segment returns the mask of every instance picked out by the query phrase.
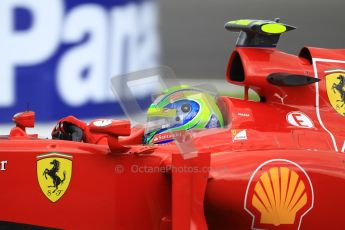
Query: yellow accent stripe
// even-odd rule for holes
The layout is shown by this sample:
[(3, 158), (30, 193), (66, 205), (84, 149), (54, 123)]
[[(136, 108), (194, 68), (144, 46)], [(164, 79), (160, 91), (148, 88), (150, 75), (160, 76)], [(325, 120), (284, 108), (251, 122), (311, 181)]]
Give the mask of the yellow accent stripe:
[(173, 86), (167, 89), (163, 90), (164, 95), (165, 94), (169, 94), (169, 93), (183, 89), (187, 89), (191, 87), (190, 86), (185, 84), (183, 84), (181, 85)]
[(299, 183), (295, 193), (293, 197), (293, 198), (288, 206), (288, 209), (291, 210), (296, 204), (298, 200), (301, 196), (305, 189), (305, 185), (304, 185), (303, 181), (299, 181)]
[(274, 34), (279, 34), (284, 33), (287, 29), (285, 25), (278, 23), (267, 23), (269, 24), (262, 25), (261, 28), (262, 31), (267, 33)]
[(304, 207), (307, 202), (307, 195), (305, 192), (302, 197), (295, 206), (290, 212), (293, 213), (295, 213), (303, 207)]
[(252, 201), (252, 203), (255, 208), (260, 211), (262, 215), (268, 216), (270, 211), (267, 211), (267, 210), (264, 206), (260, 201), (256, 195), (254, 195)]
[(273, 187), (275, 201), (275, 205), (279, 210), (280, 204), (280, 199), (279, 182), (279, 178), (278, 169), (279, 168), (275, 167), (269, 170)]
[[(287, 201), (291, 201), (292, 197), (293, 194), (296, 187), (297, 182), (298, 178), (299, 177), (297, 173), (293, 171), (291, 171), (290, 177), (290, 181), (287, 195), (286, 200)], [(287, 208), (287, 206), (289, 203), (290, 202), (285, 202), (285, 203), (284, 207)]]
[(268, 212), (272, 212), (272, 208), (267, 196), (265, 193), (265, 192), (260, 182), (257, 182), (256, 186), (255, 187), (255, 191), (258, 195), (260, 198), (263, 204), (263, 205)]
[(176, 116), (176, 109), (159, 108), (154, 108), (152, 107), (148, 109), (148, 116), (151, 117), (163, 117), (170, 118)]
[(286, 201), (286, 198), (288, 183), (289, 169), (285, 167), (281, 167), (280, 169), (281, 173), (281, 200), (280, 207), (283, 207)]
[(274, 197), (274, 195), (270, 180), (270, 179), (267, 172), (264, 172), (261, 177), (261, 179), (263, 183), (265, 189), (267, 193), (269, 200), (270, 203), (273, 210), (277, 209), (276, 208)]
[(241, 25), (245, 26), (249, 25), (252, 21), (252, 20), (245, 19), (241, 19), (241, 20), (230, 21), (227, 23), (232, 24)]

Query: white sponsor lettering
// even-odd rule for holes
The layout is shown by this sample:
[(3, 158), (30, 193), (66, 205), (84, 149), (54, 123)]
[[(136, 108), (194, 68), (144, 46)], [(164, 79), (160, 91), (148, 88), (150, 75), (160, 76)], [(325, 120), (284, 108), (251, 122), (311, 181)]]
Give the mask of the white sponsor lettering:
[(239, 113), (236, 115), (243, 117), (250, 117), (250, 114), (246, 113)]
[(105, 81), (101, 79), (108, 74), (106, 70), (107, 64), (106, 60), (107, 52), (107, 32), (108, 24), (106, 12), (101, 6), (91, 5), (78, 6), (78, 9), (71, 12), (66, 19), (62, 38), (64, 43), (71, 44), (79, 42), (84, 39), (85, 36), (89, 36), (88, 41), (71, 49), (62, 57), (58, 67), (57, 80), (57, 87), (63, 100), (68, 104), (72, 106), (81, 106), (89, 101), (96, 102), (100, 102), (105, 100), (107, 91)]
[(4, 160), (6, 161), (0, 161), (0, 171), (6, 171), (6, 168), (8, 161)]
[(289, 124), (290, 124), (297, 127), (304, 128), (313, 128), (314, 126), (314, 125), (311, 119), (305, 114), (301, 112), (297, 111), (293, 112), (291, 112), (287, 114), (286, 118)]
[(103, 120), (98, 120), (93, 122), (93, 125), (99, 127), (104, 127), (109, 125), (113, 122), (112, 121), (111, 119), (107, 119)]
[[(113, 76), (157, 65), (159, 52), (159, 47), (157, 27), (156, 3), (152, 1), (145, 1), (139, 4), (135, 3), (114, 7), (109, 11), (101, 5), (88, 3), (69, 9), (68, 14), (64, 11), (65, 7), (64, 0), (0, 0), (0, 48), (1, 52), (0, 59), (0, 107), (7, 107), (15, 105), (15, 67), (36, 65), (46, 61), (53, 56), (61, 44), (70, 45), (68, 49), (63, 52), (56, 65), (56, 74), (57, 91), (63, 102), (70, 106), (81, 106), (90, 102), (99, 103), (113, 100), (109, 80)], [(22, 8), (29, 12), (32, 18), (30, 27), (23, 31), (17, 31), (13, 29), (15, 24), (15, 8)]]
[[(54, 53), (58, 46), (60, 37), (60, 29), (62, 24), (63, 14), (63, 1), (59, 0), (0, 0), (0, 48), (1, 52), (0, 59), (0, 106), (12, 106), (15, 102), (15, 73), (14, 68), (19, 65), (24, 66), (37, 64), (47, 59)], [(14, 31), (13, 28), (15, 23), (14, 18), (15, 9), (19, 7), (24, 8), (29, 11), (32, 18), (32, 24), (29, 29), (22, 31)]]

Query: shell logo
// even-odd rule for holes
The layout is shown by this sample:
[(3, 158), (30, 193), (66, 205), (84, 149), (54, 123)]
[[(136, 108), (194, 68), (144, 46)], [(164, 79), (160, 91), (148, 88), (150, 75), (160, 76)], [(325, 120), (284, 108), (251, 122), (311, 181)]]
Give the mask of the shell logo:
[(245, 210), (253, 217), (252, 225), (252, 229), (276, 229), (289, 227), (289, 229), (299, 229), (301, 225), (303, 217), (312, 209), (314, 200), (314, 194), (311, 180), (303, 168), (294, 162), (283, 159), (274, 159), (261, 164), (253, 173), (247, 187), (244, 206)]

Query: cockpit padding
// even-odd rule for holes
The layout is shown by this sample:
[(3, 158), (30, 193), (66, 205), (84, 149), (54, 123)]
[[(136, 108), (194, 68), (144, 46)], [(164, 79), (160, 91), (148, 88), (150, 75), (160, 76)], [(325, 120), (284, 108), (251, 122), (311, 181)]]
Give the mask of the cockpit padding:
[(224, 96), (221, 96), (217, 98), (217, 104), (222, 115), (223, 116), (224, 124), (225, 127), (229, 125), (231, 122), (231, 114), (229, 110), (228, 97)]

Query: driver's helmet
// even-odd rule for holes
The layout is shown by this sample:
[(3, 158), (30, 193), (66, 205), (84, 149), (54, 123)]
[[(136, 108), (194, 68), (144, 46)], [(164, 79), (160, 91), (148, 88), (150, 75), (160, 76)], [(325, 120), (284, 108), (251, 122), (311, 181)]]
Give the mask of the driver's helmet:
[(163, 92), (163, 94), (159, 95), (150, 106), (147, 113), (148, 121), (145, 130), (143, 144), (161, 144), (173, 141), (178, 133), (184, 130), (197, 129), (221, 128), (224, 127), (224, 120), (216, 102), (216, 97), (202, 90), (183, 85), (181, 86), (171, 88)]

